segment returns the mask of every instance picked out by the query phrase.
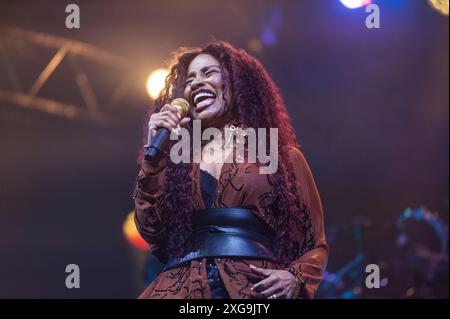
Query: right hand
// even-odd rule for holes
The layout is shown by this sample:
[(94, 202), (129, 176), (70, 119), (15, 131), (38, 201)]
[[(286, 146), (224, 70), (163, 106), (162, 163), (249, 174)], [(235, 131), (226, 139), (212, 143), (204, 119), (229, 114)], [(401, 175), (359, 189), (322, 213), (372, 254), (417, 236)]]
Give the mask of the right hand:
[(180, 117), (179, 110), (175, 107), (169, 104), (165, 104), (158, 113), (153, 113), (150, 118), (148, 125), (150, 137), (153, 137), (156, 133), (158, 128), (162, 127), (167, 128), (170, 132), (177, 129), (178, 125), (183, 126), (187, 124), (191, 119), (187, 116), (183, 118)]

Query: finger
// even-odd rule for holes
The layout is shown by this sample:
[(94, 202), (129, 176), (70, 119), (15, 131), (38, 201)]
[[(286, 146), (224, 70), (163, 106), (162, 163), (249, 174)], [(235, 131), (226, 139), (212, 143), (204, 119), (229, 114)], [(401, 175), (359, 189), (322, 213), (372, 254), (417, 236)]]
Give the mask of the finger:
[(168, 104), (166, 104), (161, 108), (160, 112), (162, 112), (170, 110), (174, 111), (172, 110), (176, 109), (175, 107), (170, 104), (166, 103)]
[(174, 119), (169, 116), (165, 116), (161, 118), (162, 122), (164, 122), (169, 123), (172, 127), (170, 128), (175, 128), (178, 124), (178, 122), (174, 120)]
[(180, 122), (180, 126), (183, 126), (190, 122), (191, 118), (189, 117), (184, 117)]
[(283, 291), (282, 294), (286, 295), (286, 299), (292, 299), (293, 295), (293, 290), (291, 289), (286, 289), (286, 291)]
[(269, 299), (282, 299), (284, 298), (280, 296), (279, 293), (275, 293), (266, 298)]
[(282, 291), (282, 286), (278, 284), (276, 284), (271, 287), (259, 293), (262, 295), (266, 298), (267, 298), (274, 295), (275, 294), (277, 295), (277, 299), (281, 298), (279, 296), (279, 295)]
[(293, 299), (294, 297), (294, 293), (295, 289), (293, 288), (287, 288), (287, 291), (285, 293), (287, 299)]
[(180, 109), (177, 107), (173, 106), (169, 104), (166, 104), (161, 111), (164, 111), (169, 112), (173, 114), (179, 118), (181, 117), (180, 113)]
[(157, 128), (158, 128), (162, 127), (168, 129), (170, 131), (175, 127), (177, 126), (175, 124), (175, 126), (173, 125), (167, 121), (160, 121), (159, 123), (158, 121)]
[(260, 281), (254, 285), (251, 289), (252, 290), (257, 291), (261, 291), (266, 289), (272, 286), (277, 280), (278, 279), (274, 276), (269, 276), (269, 277)]
[(161, 117), (168, 117), (175, 121), (177, 124), (180, 120), (180, 119), (176, 113), (173, 113), (169, 111), (166, 111), (161, 114)]
[(266, 276), (270, 276), (273, 271), (274, 270), (259, 268), (252, 265), (250, 265), (250, 268), (253, 272), (261, 274)]
[(149, 128), (150, 126), (154, 125), (155, 121), (157, 121), (160, 117), (160, 113), (153, 113), (150, 117), (148, 123)]

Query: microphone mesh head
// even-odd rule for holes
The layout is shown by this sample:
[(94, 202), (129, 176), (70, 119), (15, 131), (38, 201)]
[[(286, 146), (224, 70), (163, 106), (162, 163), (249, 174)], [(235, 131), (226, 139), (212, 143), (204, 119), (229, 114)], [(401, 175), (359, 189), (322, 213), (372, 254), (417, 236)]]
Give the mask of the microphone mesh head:
[(175, 98), (171, 103), (171, 105), (179, 109), (182, 117), (184, 117), (188, 115), (190, 106), (187, 100), (182, 98)]

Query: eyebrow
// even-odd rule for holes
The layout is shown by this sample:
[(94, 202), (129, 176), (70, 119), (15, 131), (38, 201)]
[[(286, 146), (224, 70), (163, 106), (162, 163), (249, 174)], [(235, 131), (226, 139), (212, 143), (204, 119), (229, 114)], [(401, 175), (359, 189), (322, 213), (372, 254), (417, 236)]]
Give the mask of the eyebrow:
[[(203, 73), (204, 73), (209, 69), (215, 67), (219, 68), (220, 70), (220, 66), (218, 65), (209, 65), (211, 66), (206, 66), (201, 69), (200, 71)], [(195, 75), (195, 71), (188, 73), (187, 79), (188, 79), (194, 76)]]

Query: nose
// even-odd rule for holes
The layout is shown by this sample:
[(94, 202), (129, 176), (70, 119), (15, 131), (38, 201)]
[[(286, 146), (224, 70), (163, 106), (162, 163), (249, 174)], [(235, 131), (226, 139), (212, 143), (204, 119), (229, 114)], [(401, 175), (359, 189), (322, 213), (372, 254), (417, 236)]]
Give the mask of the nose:
[(204, 81), (202, 79), (196, 78), (191, 82), (191, 88), (192, 92), (196, 91), (199, 87), (200, 88), (205, 85)]

